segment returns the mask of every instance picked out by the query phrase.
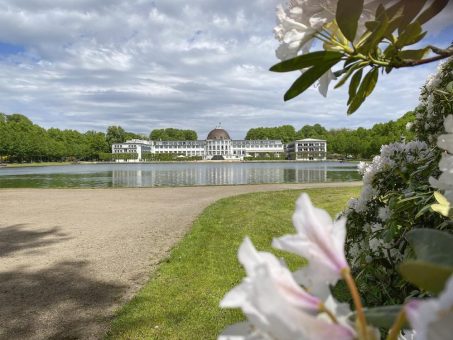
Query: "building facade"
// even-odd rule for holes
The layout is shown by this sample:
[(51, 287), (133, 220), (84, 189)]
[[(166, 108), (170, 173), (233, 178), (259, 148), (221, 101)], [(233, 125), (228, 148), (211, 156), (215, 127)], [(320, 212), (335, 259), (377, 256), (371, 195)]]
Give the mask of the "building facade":
[(287, 159), (296, 160), (313, 161), (326, 160), (327, 152), (327, 140), (316, 139), (306, 138), (308, 139), (297, 140), (290, 143), (286, 145), (286, 151)]
[(153, 147), (152, 142), (144, 140), (133, 139), (125, 142), (121, 143), (112, 144), (112, 154), (117, 155), (137, 155), (130, 159), (126, 159), (129, 161), (141, 161), (143, 158), (143, 154), (148, 153), (152, 153)]
[(160, 141), (130, 140), (124, 143), (112, 144), (112, 153), (115, 155), (128, 154), (135, 154), (136, 158), (126, 160), (129, 161), (140, 161), (144, 160), (144, 154), (173, 154), (179, 157), (195, 157), (206, 160), (242, 160), (249, 157), (266, 159), (267, 158), (295, 159), (300, 160), (322, 160), (326, 159), (326, 141), (309, 139), (292, 142), (285, 146), (281, 140), (232, 140), (227, 131), (219, 127), (217, 127), (208, 134), (206, 140), (186, 141)]

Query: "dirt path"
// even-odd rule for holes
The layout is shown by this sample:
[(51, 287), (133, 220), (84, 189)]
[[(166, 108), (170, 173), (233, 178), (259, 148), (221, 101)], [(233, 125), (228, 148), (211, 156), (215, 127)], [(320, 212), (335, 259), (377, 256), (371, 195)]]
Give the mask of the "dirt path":
[[(187, 231), (195, 217), (207, 206), (220, 198), (250, 192), (328, 186), (328, 184), (301, 185), (270, 185), (206, 187), (124, 189), (10, 189), (0, 190), (0, 339), (94, 339), (102, 337), (115, 310), (133, 296), (146, 281), (154, 266), (166, 256), (171, 248)], [(329, 186), (353, 186), (359, 183), (336, 183)]]

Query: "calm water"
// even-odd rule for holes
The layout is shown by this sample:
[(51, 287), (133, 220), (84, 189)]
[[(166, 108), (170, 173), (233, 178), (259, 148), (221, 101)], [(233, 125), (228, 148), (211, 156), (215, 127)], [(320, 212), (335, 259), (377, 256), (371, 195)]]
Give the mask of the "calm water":
[(0, 168), (0, 188), (94, 188), (117, 187), (145, 187), (170, 186), (221, 185), (280, 183), (297, 183), (320, 182), (351, 181), (361, 179), (354, 164), (333, 162), (295, 163), (274, 162), (270, 163), (189, 163), (145, 164), (100, 164), (18, 168)]

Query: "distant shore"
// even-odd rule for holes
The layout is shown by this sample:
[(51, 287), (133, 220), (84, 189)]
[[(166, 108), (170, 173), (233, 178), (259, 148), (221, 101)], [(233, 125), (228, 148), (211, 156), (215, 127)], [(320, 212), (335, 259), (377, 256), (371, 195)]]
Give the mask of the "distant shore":
[[(131, 164), (165, 164), (200, 163), (269, 163), (314, 163), (337, 162), (356, 164), (362, 160), (349, 160), (327, 159), (329, 160), (317, 161), (289, 160), (246, 160), (242, 161), (216, 160), (215, 161), (211, 160), (183, 161), (155, 161), (133, 162), (107, 162), (91, 161), (69, 162), (43, 162), (21, 163), (0, 163), (0, 168), (12, 168), (35, 167), (62, 166), (73, 165), (96, 164), (120, 164), (124, 165)], [(369, 161), (368, 159), (363, 161)]]

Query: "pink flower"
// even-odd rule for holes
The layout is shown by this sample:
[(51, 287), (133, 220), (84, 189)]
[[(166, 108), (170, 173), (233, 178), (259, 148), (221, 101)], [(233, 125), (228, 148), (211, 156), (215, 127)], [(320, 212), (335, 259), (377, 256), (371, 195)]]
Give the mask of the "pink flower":
[(412, 300), (405, 306), (405, 310), (407, 317), (411, 324), (415, 332), (417, 340), (440, 340), (451, 339), (453, 332), (453, 275), (447, 283), (445, 288), (438, 298), (432, 298), (424, 300)]
[(302, 269), (304, 276), (310, 278), (311, 282), (307, 288), (313, 288), (319, 285), (331, 284), (335, 284), (341, 276), (341, 271), (350, 269), (345, 257), (344, 247), (346, 232), (345, 224), (347, 219), (342, 218), (334, 222), (326, 211), (313, 206), (309, 197), (307, 194), (302, 194), (296, 204), (296, 210), (293, 216), (293, 223), (297, 231), (297, 235), (288, 235), (273, 240), (273, 246), (279, 249), (286, 250), (302, 256), (308, 260), (308, 265)]
[(346, 324), (334, 324), (322, 314), (318, 314), (322, 303), (320, 299), (308, 293), (295, 282), (290, 271), (272, 254), (264, 252), (257, 252), (250, 240), (246, 238), (240, 247), (238, 256), (246, 271), (247, 276), (242, 283), (231, 290), (221, 302), (221, 307), (232, 308), (241, 308), (254, 328), (244, 327), (245, 332), (244, 337), (238, 337), (234, 339), (244, 339), (249, 336), (252, 328), (254, 339), (324, 339), (328, 338), (337, 339), (354, 339), (355, 332)]

